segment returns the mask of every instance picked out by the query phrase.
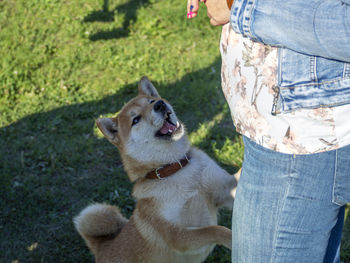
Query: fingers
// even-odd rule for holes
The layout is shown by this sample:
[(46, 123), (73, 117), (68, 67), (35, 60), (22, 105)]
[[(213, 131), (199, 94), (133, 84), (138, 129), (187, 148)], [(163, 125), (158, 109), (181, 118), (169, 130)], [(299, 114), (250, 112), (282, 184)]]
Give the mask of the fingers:
[(189, 19), (193, 18), (197, 16), (197, 13), (199, 8), (199, 4), (198, 0), (188, 0), (187, 3), (187, 18)]
[(211, 18), (210, 19), (210, 24), (213, 26), (217, 26), (222, 25), (215, 20), (216, 19)]
[(226, 0), (207, 0), (206, 3), (207, 11), (207, 15), (210, 19), (210, 21), (211, 25), (216, 26), (223, 25), (229, 22), (230, 14), (230, 10), (228, 9)]
[(210, 20), (210, 24), (213, 26), (217, 26), (221, 24), (217, 21), (217, 19), (216, 21), (210, 13), (208, 9), (207, 10), (207, 15)]
[(226, 22), (219, 22), (216, 20), (212, 18), (210, 18), (210, 24), (213, 26), (222, 26), (227, 23), (228, 23), (228, 21)]

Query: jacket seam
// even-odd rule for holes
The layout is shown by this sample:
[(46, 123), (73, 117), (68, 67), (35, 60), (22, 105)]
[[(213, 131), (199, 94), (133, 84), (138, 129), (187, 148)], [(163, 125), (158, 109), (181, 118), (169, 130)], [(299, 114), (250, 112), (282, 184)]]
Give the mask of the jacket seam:
[(350, 76), (344, 78), (342, 77), (333, 79), (328, 81), (316, 82), (302, 84), (298, 85), (288, 86), (282, 86), (282, 83), (280, 88), (284, 90), (286, 89), (297, 88), (303, 87), (306, 86), (316, 86), (324, 84), (329, 84), (337, 82), (346, 80), (350, 80)]
[(325, 108), (329, 108), (337, 106), (341, 106), (343, 105), (350, 104), (350, 100), (346, 100), (348, 101), (334, 103), (326, 104), (317, 105), (311, 106), (306, 106), (294, 108), (295, 107), (288, 107), (288, 109), (285, 109), (286, 105), (284, 105), (283, 110), (281, 113), (288, 113), (293, 112), (297, 110), (304, 109), (308, 109)]
[(343, 78), (349, 78), (350, 76), (350, 63), (344, 63)]
[(314, 56), (310, 56), (310, 79), (315, 82), (318, 82), (317, 75), (317, 67), (316, 69), (317, 64), (316, 57)]
[(249, 21), (249, 32), (250, 36), (254, 39), (258, 39), (263, 43), (255, 34), (253, 29), (252, 24), (254, 19), (253, 14), (256, 8), (256, 0), (249, 0), (251, 1), (250, 10), (248, 17)]

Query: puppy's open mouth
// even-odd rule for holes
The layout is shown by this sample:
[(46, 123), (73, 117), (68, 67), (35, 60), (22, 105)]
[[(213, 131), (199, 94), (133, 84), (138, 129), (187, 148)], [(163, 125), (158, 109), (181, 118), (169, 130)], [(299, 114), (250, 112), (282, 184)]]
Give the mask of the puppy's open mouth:
[(165, 121), (164, 119), (163, 125), (157, 133), (156, 135), (159, 136), (170, 136), (174, 134), (180, 126), (179, 122), (173, 123), (173, 122), (170, 117), (171, 113), (167, 113), (166, 116)]

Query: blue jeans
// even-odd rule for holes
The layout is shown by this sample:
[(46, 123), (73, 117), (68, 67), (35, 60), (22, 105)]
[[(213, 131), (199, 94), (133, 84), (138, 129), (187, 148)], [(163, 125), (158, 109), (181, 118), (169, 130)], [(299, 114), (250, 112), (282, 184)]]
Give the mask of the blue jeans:
[(298, 263), (331, 263), (340, 262), (339, 252), (344, 218), (345, 204), (350, 201), (350, 145), (337, 150), (322, 153), (306, 155), (292, 155), (279, 153), (265, 148), (244, 137), (245, 149), (243, 168), (237, 190), (233, 212), (232, 225), (233, 238), (232, 247), (232, 263), (279, 263), (283, 262)]

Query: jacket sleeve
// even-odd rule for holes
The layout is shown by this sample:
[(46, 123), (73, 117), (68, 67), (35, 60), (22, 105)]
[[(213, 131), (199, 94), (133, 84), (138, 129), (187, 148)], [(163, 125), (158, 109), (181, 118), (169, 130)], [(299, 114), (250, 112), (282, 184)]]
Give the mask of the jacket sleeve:
[(343, 61), (350, 62), (350, 0), (248, 0), (235, 0), (231, 10), (231, 25), (236, 32), (257, 41), (270, 45), (288, 48), (304, 54), (323, 57)]

